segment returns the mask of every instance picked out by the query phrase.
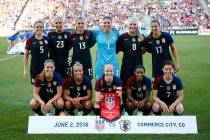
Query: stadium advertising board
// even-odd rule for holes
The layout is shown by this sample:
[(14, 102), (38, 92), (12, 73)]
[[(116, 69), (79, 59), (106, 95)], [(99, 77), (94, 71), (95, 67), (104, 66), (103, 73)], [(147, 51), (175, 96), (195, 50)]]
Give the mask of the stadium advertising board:
[(198, 29), (171, 29), (166, 31), (173, 35), (198, 35)]
[(29, 116), (28, 133), (31, 134), (51, 134), (49, 133), (56, 134), (96, 134), (135, 134), (198, 134), (197, 127), (197, 122), (195, 116), (121, 116), (121, 118), (115, 121), (108, 121), (104, 119), (97, 116)]

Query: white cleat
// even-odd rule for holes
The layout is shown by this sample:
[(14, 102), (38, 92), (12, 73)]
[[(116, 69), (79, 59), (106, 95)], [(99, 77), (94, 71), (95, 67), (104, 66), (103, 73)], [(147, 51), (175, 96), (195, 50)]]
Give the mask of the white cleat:
[(78, 111), (77, 115), (80, 116), (84, 115), (83, 114), (83, 111)]
[(124, 116), (129, 116), (127, 112), (126, 113), (125, 111)]
[(137, 116), (143, 116), (143, 113), (141, 111), (137, 111)]

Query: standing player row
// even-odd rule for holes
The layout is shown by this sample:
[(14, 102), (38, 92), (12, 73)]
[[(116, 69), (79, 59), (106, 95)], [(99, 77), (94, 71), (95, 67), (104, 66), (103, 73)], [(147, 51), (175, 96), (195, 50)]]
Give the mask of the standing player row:
[[(151, 34), (145, 38), (144, 35), (140, 34), (138, 27), (138, 22), (137, 18), (133, 17), (129, 18), (128, 28), (128, 32), (123, 34), (119, 36), (118, 31), (111, 28), (112, 24), (112, 19), (109, 17), (104, 17), (103, 22), (103, 28), (93, 32), (84, 29), (85, 20), (81, 17), (76, 20), (76, 31), (73, 33), (64, 32), (63, 27), (63, 19), (59, 17), (55, 19), (55, 25), (56, 29), (55, 32), (49, 32), (48, 37), (42, 36), (43, 24), (41, 21), (37, 21), (34, 25), (34, 36), (28, 39), (26, 45), (25, 49), (24, 62), (24, 77), (27, 78), (27, 68), (29, 52), (31, 53), (31, 62), (30, 71), (32, 82), (33, 83), (36, 75), (42, 71), (44, 62), (48, 57), (55, 61), (56, 69), (57, 72), (61, 73), (63, 78), (67, 77), (70, 73), (69, 65), (71, 66), (77, 61), (83, 65), (85, 74), (90, 77), (93, 78), (92, 62), (91, 58), (90, 49), (96, 42), (98, 47), (97, 51), (96, 62), (96, 79), (98, 79), (102, 76), (103, 70), (105, 64), (112, 64), (114, 67), (114, 75), (119, 77), (119, 68), (117, 58), (117, 53), (121, 51), (123, 52), (122, 67), (121, 68), (120, 77), (123, 81), (123, 86), (125, 89), (125, 83), (129, 77), (133, 74), (134, 67), (139, 64), (143, 65), (143, 60), (142, 55), (146, 52), (152, 53), (152, 69), (154, 78), (164, 74), (161, 69), (165, 60), (172, 60), (170, 52), (171, 47), (172, 54), (175, 61), (175, 71), (178, 71), (180, 67), (179, 62), (177, 51), (172, 38), (171, 35), (165, 32), (161, 32), (159, 22), (155, 20), (151, 22)], [(73, 54), (70, 65), (69, 62), (69, 50), (73, 47)]]

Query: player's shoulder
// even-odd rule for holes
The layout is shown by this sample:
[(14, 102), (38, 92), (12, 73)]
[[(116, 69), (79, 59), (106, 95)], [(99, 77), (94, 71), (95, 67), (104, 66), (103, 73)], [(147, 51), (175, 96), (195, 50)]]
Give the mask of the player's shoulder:
[(178, 76), (174, 75), (173, 76), (173, 80), (176, 81), (180, 82), (181, 80)]
[(143, 77), (145, 82), (150, 82), (151, 84), (151, 79), (149, 77), (145, 76)]
[(155, 78), (155, 83), (158, 82), (160, 82), (164, 80), (163, 77), (164, 76), (159, 76)]
[(129, 34), (126, 32), (124, 33), (122, 33), (119, 37), (123, 39), (124, 38)]
[(90, 77), (89, 77), (85, 75), (84, 74), (83, 78), (85, 82), (90, 83), (91, 81)]
[(150, 32), (150, 34), (144, 37), (144, 41), (146, 42), (151, 40), (152, 38), (152, 34)]
[(113, 76), (113, 78), (116, 83), (121, 85), (122, 84), (122, 80), (118, 77), (117, 76)]
[(54, 76), (57, 78), (61, 78), (61, 74), (57, 72), (54, 72)]
[(161, 36), (163, 37), (167, 37), (171, 36), (171, 34), (167, 32), (161, 32)]
[(48, 37), (54, 36), (56, 32), (52, 31), (48, 32)]

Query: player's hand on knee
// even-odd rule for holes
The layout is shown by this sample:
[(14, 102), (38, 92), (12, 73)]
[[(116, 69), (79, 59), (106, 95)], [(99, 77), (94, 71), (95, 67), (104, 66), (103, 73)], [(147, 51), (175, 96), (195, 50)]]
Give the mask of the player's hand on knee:
[(79, 102), (75, 104), (75, 106), (77, 109), (81, 109), (82, 107), (82, 106)]
[(169, 111), (172, 112), (174, 111), (175, 107), (174, 103), (173, 105), (172, 103), (169, 107)]
[(143, 108), (144, 104), (144, 101), (139, 101), (139, 103), (138, 103), (140, 108)]
[(164, 103), (162, 103), (161, 105), (161, 109), (162, 108), (164, 112), (169, 112), (168, 106)]
[(45, 103), (43, 102), (39, 103), (41, 104), (41, 112), (44, 114), (46, 114)]
[(48, 102), (45, 107), (45, 111), (48, 113), (50, 111), (52, 103), (50, 102)]

